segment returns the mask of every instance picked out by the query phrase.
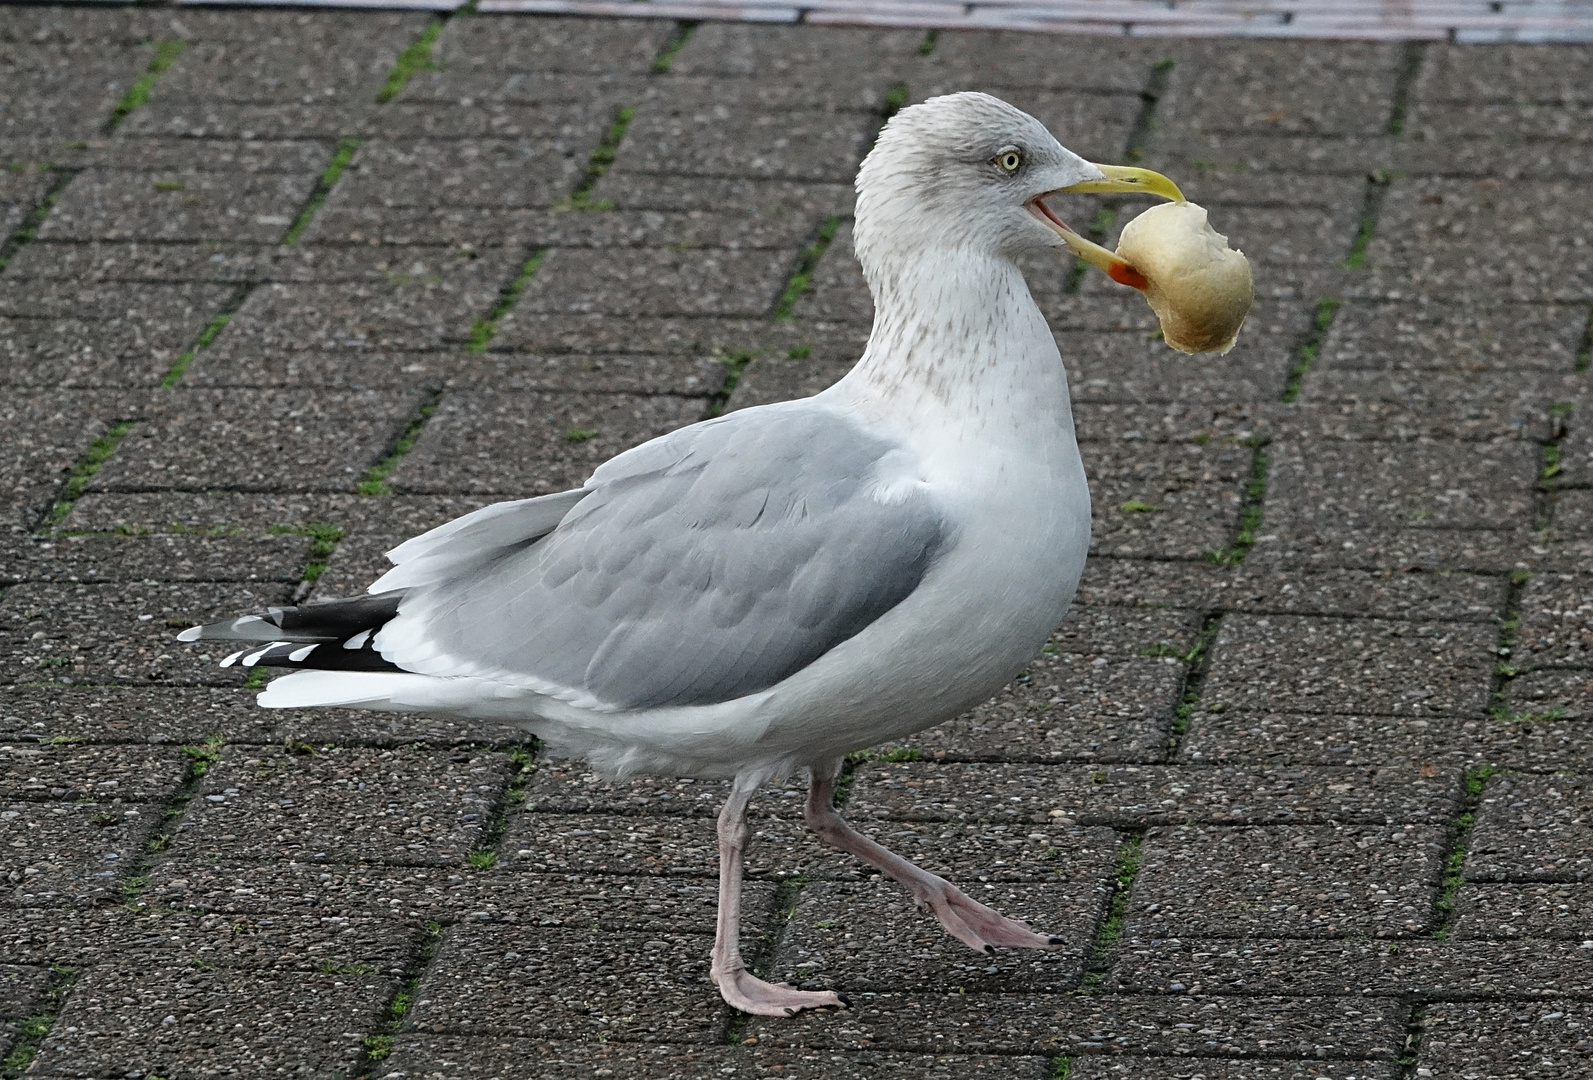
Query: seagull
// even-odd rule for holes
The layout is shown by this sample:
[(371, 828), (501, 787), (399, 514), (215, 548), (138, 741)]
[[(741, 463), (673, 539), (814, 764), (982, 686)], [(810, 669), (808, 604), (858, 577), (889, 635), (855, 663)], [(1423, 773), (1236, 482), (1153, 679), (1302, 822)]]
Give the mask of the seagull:
[(760, 785), (808, 770), (804, 820), (820, 838), (900, 883), (957, 939), (978, 950), (1055, 947), (1061, 941), (1004, 916), (856, 831), (834, 808), (835, 785), (847, 754), (939, 724), (986, 700), (1022, 671), (1065, 615), (1086, 562), (1091, 509), (1059, 348), (1018, 267), (1034, 251), (1074, 251), (1129, 285), (1145, 285), (1132, 266), (1071, 230), (1044, 202), (1055, 192), (1137, 192), (1182, 199), (1171, 180), (1148, 170), (1092, 164), (1062, 147), (1038, 120), (990, 95), (958, 92), (900, 110), (884, 127), (856, 177), (855, 245), (877, 316), (863, 357), (841, 381), (815, 396), (725, 414), (669, 433), (613, 457), (579, 489), (487, 506), (388, 551), (391, 568), (361, 597), (270, 610), (184, 631), (180, 640), (242, 643), (222, 664), (293, 669), (258, 697), (264, 708), (352, 707), (516, 722), (556, 755), (580, 758), (614, 777), (642, 773), (730, 780), (730, 793), (718, 819), (719, 905), (710, 976), (731, 1007), (770, 1017), (845, 1003), (838, 995), (766, 982), (748, 971), (739, 946), (739, 909), (750, 800)]

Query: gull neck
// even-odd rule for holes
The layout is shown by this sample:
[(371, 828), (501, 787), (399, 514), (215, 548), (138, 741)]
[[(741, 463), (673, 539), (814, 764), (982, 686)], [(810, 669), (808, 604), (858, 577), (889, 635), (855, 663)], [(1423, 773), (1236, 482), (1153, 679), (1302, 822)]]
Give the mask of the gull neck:
[(955, 248), (891, 260), (888, 266), (864, 266), (875, 303), (875, 322), (862, 359), (834, 390), (838, 398), (868, 413), (871, 420), (897, 428), (910, 440), (961, 438), (999, 442), (1074, 439), (1065, 368), (1053, 337), (1018, 268), (1006, 259)]

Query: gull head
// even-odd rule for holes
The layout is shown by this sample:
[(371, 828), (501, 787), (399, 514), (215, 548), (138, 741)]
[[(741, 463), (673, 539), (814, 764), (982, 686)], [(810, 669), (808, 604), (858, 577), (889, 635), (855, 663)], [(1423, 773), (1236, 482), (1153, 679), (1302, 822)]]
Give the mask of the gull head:
[(939, 257), (956, 252), (1011, 260), (1031, 251), (1069, 247), (1125, 284), (1144, 286), (1125, 261), (1084, 239), (1051, 212), (1044, 197), (1061, 192), (1141, 192), (1183, 200), (1172, 181), (1149, 170), (1092, 164), (1063, 147), (1037, 119), (1001, 100), (983, 93), (965, 92), (936, 97), (901, 110), (887, 123), (858, 173), (854, 235), (859, 259), (870, 276), (898, 261)]

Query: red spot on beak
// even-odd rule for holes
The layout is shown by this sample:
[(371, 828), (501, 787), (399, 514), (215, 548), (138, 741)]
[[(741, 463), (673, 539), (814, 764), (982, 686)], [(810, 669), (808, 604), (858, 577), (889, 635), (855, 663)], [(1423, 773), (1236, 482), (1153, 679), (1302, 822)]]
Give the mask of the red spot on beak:
[(1116, 282), (1142, 291), (1148, 288), (1148, 278), (1126, 263), (1114, 264), (1107, 270), (1108, 275)]

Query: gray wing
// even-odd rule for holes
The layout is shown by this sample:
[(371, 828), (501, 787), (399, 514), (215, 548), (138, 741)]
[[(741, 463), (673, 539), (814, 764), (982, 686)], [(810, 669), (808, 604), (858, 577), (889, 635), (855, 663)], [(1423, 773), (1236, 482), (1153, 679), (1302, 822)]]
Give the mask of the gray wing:
[(672, 433), (612, 460), (595, 473), (581, 498), (546, 538), (454, 579), (409, 592), (378, 643), (384, 657), (406, 669), (431, 674), (507, 677), (587, 707), (634, 709), (719, 703), (765, 689), (797, 672), (889, 611), (915, 590), (945, 539), (941, 512), (911, 473), (908, 455), (841, 416), (801, 402), (740, 412)]

